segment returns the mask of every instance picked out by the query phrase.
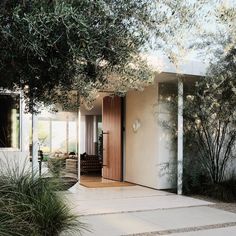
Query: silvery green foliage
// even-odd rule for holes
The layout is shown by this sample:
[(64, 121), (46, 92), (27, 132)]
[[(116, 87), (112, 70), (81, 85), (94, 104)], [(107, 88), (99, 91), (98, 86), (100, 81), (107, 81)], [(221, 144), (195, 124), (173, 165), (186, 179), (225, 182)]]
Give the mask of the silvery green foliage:
[(158, 49), (163, 53), (167, 55), (172, 62), (176, 65), (184, 59), (195, 58), (201, 56), (201, 59), (207, 61), (212, 61), (217, 59), (215, 55), (220, 53), (221, 57), (225, 56), (230, 49), (235, 47), (236, 39), (236, 9), (235, 0), (177, 0), (175, 1), (167, 0), (152, 2), (153, 12), (159, 16), (155, 18), (154, 23), (155, 30), (150, 31), (153, 37), (151, 42), (154, 49)]
[(197, 151), (200, 163), (213, 183), (218, 183), (224, 181), (227, 175), (232, 169), (230, 168), (231, 162), (236, 156), (235, 150), (236, 140), (236, 109), (236, 82), (235, 78), (236, 74), (236, 51), (232, 49), (225, 58), (217, 63), (217, 64), (210, 67), (208, 75), (197, 82), (193, 93), (186, 95), (184, 110), (184, 123), (186, 142), (186, 147)]
[(215, 57), (216, 53), (223, 58), (231, 49), (235, 48), (236, 42), (236, 5), (234, 0), (230, 0), (226, 1), (222, 0), (184, 0), (182, 1), (173, 1), (168, 5), (173, 11), (173, 17), (171, 17), (167, 24), (168, 31), (164, 30), (163, 35), (164, 43), (166, 43), (165, 51), (167, 52), (171, 59), (177, 62), (179, 58), (181, 59), (186, 56), (193, 55), (195, 58), (196, 53), (201, 55), (203, 60), (215, 61), (219, 57)]
[[(70, 98), (73, 97), (72, 101), (80, 100), (90, 106), (100, 90), (109, 90), (122, 95), (131, 89), (141, 89), (152, 81), (153, 76), (143, 56), (146, 51), (160, 49), (165, 52), (174, 63), (178, 64), (178, 58), (184, 56), (191, 45), (191, 41), (187, 36), (191, 31), (192, 39), (196, 40), (199, 35), (205, 35), (207, 28), (201, 27), (207, 23), (213, 21), (217, 18), (210, 18), (221, 2), (216, 0), (190, 0), (180, 1), (164, 0), (160, 1), (146, 0), (46, 0), (41, 1), (31, 0), (3, 0), (0, 5), (0, 86), (4, 88), (24, 90), (28, 110), (38, 109), (41, 101), (45, 105), (59, 103), (70, 109), (77, 106), (77, 101), (73, 105)], [(225, 25), (230, 20), (221, 19), (221, 25)]]
[[(111, 88), (116, 93), (123, 93), (130, 88), (136, 89), (141, 87), (151, 79), (152, 75), (148, 68), (147, 64), (140, 55), (149, 39), (153, 16), (151, 12), (150, 0), (141, 1), (131, 0), (83, 0), (79, 1), (73, 0), (6, 0), (1, 2), (0, 9), (0, 86), (9, 89), (20, 89), (24, 91), (28, 111), (37, 110), (37, 106), (41, 101), (45, 105), (60, 103), (66, 106), (71, 102), (71, 96), (76, 98), (76, 107), (79, 98), (90, 103), (96, 96), (98, 90)], [(113, 78), (118, 78), (122, 81)]]

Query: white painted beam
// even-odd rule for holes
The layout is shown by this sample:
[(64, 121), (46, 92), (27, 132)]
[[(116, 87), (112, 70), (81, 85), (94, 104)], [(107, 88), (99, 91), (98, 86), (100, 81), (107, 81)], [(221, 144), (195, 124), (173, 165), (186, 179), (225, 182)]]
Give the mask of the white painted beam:
[(182, 78), (178, 78), (178, 132), (177, 151), (177, 192), (180, 196), (182, 194), (183, 182), (183, 80)]

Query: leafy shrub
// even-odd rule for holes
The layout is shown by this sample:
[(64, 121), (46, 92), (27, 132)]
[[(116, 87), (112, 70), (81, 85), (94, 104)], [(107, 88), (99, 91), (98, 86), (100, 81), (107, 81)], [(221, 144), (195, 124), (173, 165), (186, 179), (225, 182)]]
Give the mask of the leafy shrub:
[(216, 183), (212, 183), (211, 179), (209, 177), (205, 172), (205, 168), (202, 168), (201, 164), (198, 160), (197, 155), (192, 148), (192, 155), (188, 154), (184, 159), (184, 166), (183, 187), (184, 193), (188, 195), (195, 194), (205, 195), (214, 199), (226, 202), (236, 202), (236, 177), (233, 175), (229, 176), (224, 180), (220, 182)]
[(71, 231), (75, 230), (79, 231), (85, 226), (79, 221), (78, 217), (71, 213), (69, 208), (61, 197), (55, 191), (56, 185), (51, 183), (46, 179), (36, 176), (32, 176), (30, 172), (24, 170), (20, 171), (16, 168), (10, 168), (9, 166), (7, 171), (0, 173), (0, 235), (5, 236), (12, 235), (21, 236), (56, 236), (65, 230), (66, 231)]
[(231, 178), (231, 179), (224, 181), (220, 183), (210, 184), (203, 185), (202, 192), (203, 194), (212, 198), (226, 202), (236, 202), (236, 180), (235, 178)]

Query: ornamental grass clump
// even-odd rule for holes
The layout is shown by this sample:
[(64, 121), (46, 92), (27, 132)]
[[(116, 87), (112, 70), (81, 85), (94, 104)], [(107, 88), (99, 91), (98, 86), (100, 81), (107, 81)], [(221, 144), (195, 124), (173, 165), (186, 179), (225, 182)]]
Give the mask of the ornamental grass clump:
[(48, 179), (45, 179), (38, 176), (32, 176), (31, 171), (22, 170), (15, 166), (13, 167), (9, 167), (0, 173), (0, 235), (5, 236), (12, 235), (21, 236), (58, 236), (62, 231), (71, 232), (80, 232), (84, 225), (81, 223), (76, 215), (72, 214), (69, 208), (61, 196), (55, 191), (56, 186), (54, 182), (53, 186)]

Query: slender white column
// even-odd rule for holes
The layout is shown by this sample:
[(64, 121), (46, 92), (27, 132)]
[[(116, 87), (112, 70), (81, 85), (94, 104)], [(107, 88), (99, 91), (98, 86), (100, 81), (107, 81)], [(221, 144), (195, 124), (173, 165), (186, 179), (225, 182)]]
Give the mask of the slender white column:
[(183, 82), (182, 78), (178, 78), (178, 134), (177, 149), (178, 153), (177, 154), (177, 167), (178, 165), (177, 174), (177, 192), (180, 196), (182, 194), (183, 176)]
[(98, 127), (97, 129), (97, 117), (95, 114), (93, 117), (93, 142), (96, 143), (98, 142), (97, 131)]
[(50, 141), (50, 153), (52, 153), (52, 119), (50, 116), (50, 122), (49, 120), (50, 128), (50, 137), (49, 135)]
[(38, 139), (38, 119), (37, 115), (33, 114), (32, 115), (32, 172), (33, 176), (38, 173), (39, 168), (38, 157), (39, 144)]
[[(27, 132), (27, 128), (25, 124), (26, 118), (24, 113), (25, 107), (24, 99), (23, 94), (23, 92), (21, 92), (20, 95), (20, 150), (23, 151), (27, 150), (28, 152), (29, 148), (29, 142), (27, 143), (28, 140), (25, 138), (29, 135), (29, 131), (27, 136), (26, 134), (25, 136), (25, 129)], [(27, 148), (25, 148), (25, 143), (26, 145)], [(24, 147), (23, 145), (24, 143)]]
[(79, 108), (78, 110), (77, 125), (77, 147), (78, 163), (78, 181), (80, 184), (80, 153), (81, 153), (80, 149), (80, 145), (81, 131), (81, 113)]
[(69, 118), (67, 114), (66, 119), (66, 153), (70, 154), (69, 153)]

